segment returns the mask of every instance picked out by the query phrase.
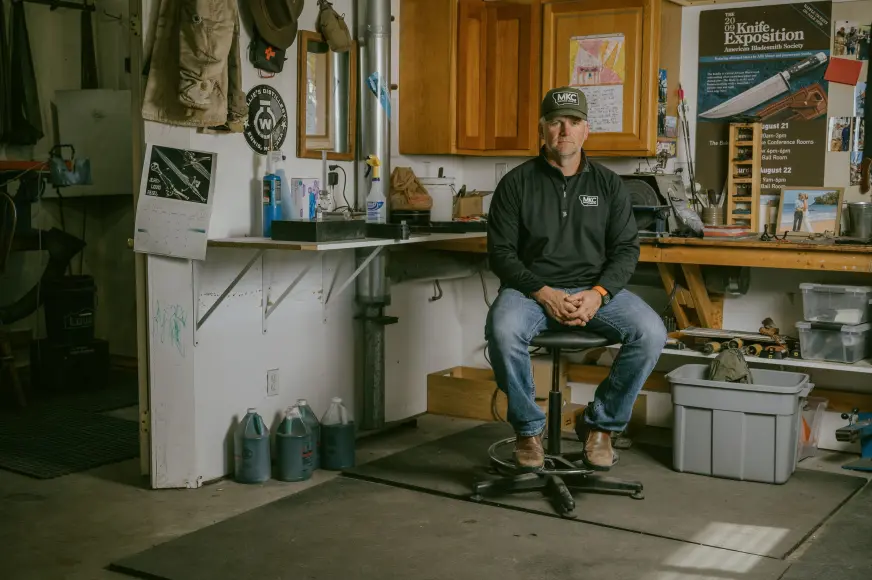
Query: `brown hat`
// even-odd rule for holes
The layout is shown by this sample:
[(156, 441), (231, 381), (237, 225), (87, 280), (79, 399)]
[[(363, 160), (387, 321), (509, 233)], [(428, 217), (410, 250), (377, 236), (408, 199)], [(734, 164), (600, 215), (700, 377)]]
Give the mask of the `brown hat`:
[(250, 9), (259, 35), (268, 43), (279, 49), (286, 49), (292, 45), (296, 38), (299, 18), (303, 10), (305, 0), (250, 0)]

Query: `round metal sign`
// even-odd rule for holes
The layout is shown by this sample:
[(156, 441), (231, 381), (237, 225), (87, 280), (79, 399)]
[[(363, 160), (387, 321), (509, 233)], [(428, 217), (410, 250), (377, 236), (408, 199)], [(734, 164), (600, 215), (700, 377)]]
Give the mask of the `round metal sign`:
[(250, 90), (245, 97), (248, 108), (248, 116), (244, 123), (243, 131), (246, 141), (255, 152), (261, 155), (266, 155), (270, 148), (272, 136), (272, 146), (274, 150), (279, 150), (283, 144), (287, 135), (288, 121), (286, 107), (279, 93), (272, 87), (268, 85), (257, 85)]

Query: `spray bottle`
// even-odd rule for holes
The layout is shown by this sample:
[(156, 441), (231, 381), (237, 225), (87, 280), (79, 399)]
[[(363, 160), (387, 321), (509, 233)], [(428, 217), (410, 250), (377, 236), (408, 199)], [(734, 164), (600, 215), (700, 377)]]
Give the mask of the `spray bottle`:
[(267, 154), (267, 168), (266, 173), (263, 179), (263, 187), (262, 191), (263, 199), (263, 237), (267, 238), (271, 238), (271, 232), (272, 220), (282, 220), (281, 207), (281, 199), (282, 195), (281, 184), (281, 179), (276, 172), (277, 165), (282, 161), (282, 152), (270, 150)]
[(369, 193), (366, 199), (366, 223), (387, 223), (387, 210), (386, 199), (380, 177), (380, 161), (376, 155), (369, 155), (366, 161), (367, 165), (372, 169), (373, 174)]

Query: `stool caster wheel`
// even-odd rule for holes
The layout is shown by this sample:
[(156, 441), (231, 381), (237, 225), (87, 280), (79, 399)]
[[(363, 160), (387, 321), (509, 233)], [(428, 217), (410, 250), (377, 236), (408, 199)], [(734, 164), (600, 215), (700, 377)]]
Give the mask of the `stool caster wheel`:
[(560, 513), (560, 517), (564, 519), (568, 519), (573, 520), (577, 519), (577, 515), (573, 512), (569, 512), (564, 512)]
[(630, 495), (631, 499), (639, 500), (643, 500), (644, 498), (644, 493), (641, 491), (637, 491)]
[(484, 499), (481, 495), (476, 493), (476, 494), (471, 495), (469, 499), (474, 502), (480, 502)]

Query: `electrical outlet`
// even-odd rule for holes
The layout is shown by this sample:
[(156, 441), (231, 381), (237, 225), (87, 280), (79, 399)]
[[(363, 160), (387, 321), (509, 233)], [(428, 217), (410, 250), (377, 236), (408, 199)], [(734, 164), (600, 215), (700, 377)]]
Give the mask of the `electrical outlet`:
[(508, 163), (495, 163), (495, 185), (497, 185), (505, 175), (508, 169)]
[(279, 369), (273, 369), (267, 371), (267, 396), (274, 396), (278, 395), (279, 391)]

